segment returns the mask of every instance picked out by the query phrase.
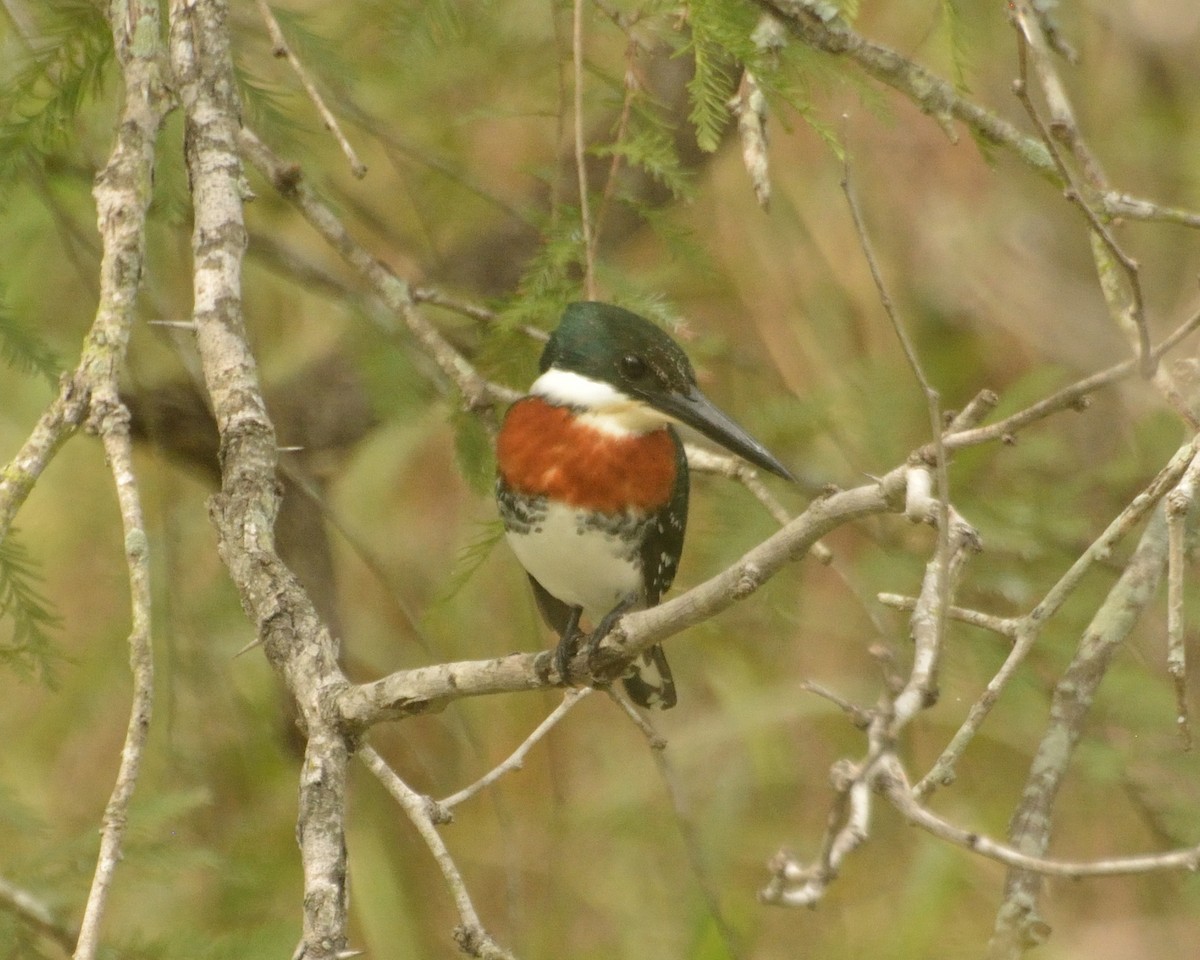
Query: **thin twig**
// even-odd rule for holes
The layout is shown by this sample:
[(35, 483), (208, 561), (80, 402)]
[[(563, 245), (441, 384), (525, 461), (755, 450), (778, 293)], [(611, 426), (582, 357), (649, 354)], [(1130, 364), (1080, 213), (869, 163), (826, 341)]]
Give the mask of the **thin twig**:
[[(1065, 186), (1065, 196), (1081, 210), (1094, 233), (1124, 273), (1129, 295), (1129, 309), (1118, 312), (1117, 319), (1124, 313), (1134, 328), (1135, 349), (1141, 375), (1148, 380), (1155, 373), (1138, 263), (1121, 248), (1109, 228), (1091, 207), (1056, 145), (1056, 140), (1036, 109), (1028, 90), (1028, 60), (1032, 57), (1054, 115), (1053, 128), (1071, 147), (1086, 176), (1090, 189), (1101, 191), (1107, 187), (1098, 165), (1084, 145), (1063, 87), (1049, 63), (1040, 23), (1034, 22), (1025, 0), (1015, 0), (1009, 5), (1017, 26), (1019, 78), (1013, 85), (1014, 92), (1037, 128)], [(1098, 262), (1102, 275), (1105, 266)]]
[[(929, 569), (934, 573), (934, 604), (931, 608), (933, 633), (928, 648), (931, 659), (928, 665), (930, 673), (924, 681), (929, 688), (916, 691), (920, 697), (931, 695), (936, 687), (936, 667), (944, 635), (950, 587), (952, 537), (970, 530), (974, 550), (982, 548), (977, 536), (965, 522), (952, 531), (952, 513), (940, 394), (929, 380), (905, 326), (898, 315), (879, 268), (855, 193), (850, 182), (849, 150), (843, 156), (841, 187), (846, 198), (854, 226), (881, 303), (926, 401), (933, 444), (937, 489), (934, 516), (937, 532), (937, 551)], [(925, 476), (923, 465), (914, 463), (907, 486), (907, 513), (910, 519), (921, 519), (916, 512), (926, 509), (927, 492), (919, 497), (915, 495), (924, 488), (912, 480)], [(914, 610), (914, 620), (922, 611), (919, 604)], [(914, 712), (922, 705), (918, 703), (912, 706)], [(918, 668), (914, 664), (914, 677)]]
[(711, 917), (729, 957), (738, 960), (744, 953), (738, 935), (725, 916), (721, 906), (719, 893), (705, 860), (703, 846), (684, 791), (666, 750), (667, 742), (657, 731), (651, 719), (640, 712), (620, 693), (610, 688), (606, 692), (644, 736), (667, 793), (674, 819), (686, 851), (691, 869)]
[[(1110, 385), (1136, 372), (1138, 364), (1137, 359), (1130, 359), (1088, 376), (1023, 409), (996, 423), (969, 429), (955, 429), (953, 425), (943, 440), (948, 451), (1012, 437), (1018, 430), (1052, 414), (1067, 409), (1082, 409), (1088, 395), (1103, 387)], [(1200, 326), (1200, 310), (1189, 318), (1152, 350), (1152, 356), (1156, 366), (1162, 357)]]
[(861, 729), (866, 729), (870, 722), (871, 716), (869, 711), (850, 701), (821, 684), (814, 681), (803, 681), (799, 686), (800, 690), (811, 693), (829, 701), (835, 705), (850, 717), (855, 725)]
[(608, 172), (600, 202), (595, 218), (594, 235), (597, 239), (603, 234), (603, 227), (607, 213), (611, 206), (618, 182), (622, 156), (620, 148), (627, 135), (633, 105), (641, 86), (638, 76), (637, 58), (641, 45), (631, 35), (626, 47), (626, 66), (624, 78), (624, 92), (622, 106), (617, 120)]
[(578, 184), (584, 267), (585, 294), (588, 300), (595, 300), (597, 296), (595, 268), (595, 237), (592, 229), (586, 160), (586, 143), (584, 133), (583, 96), (584, 65), (583, 36), (583, 12), (584, 0), (573, 0), (572, 41), (574, 138), (575, 160)]
[(1166, 516), (1168, 536), (1167, 668), (1173, 683), (1176, 699), (1176, 722), (1184, 750), (1191, 749), (1192, 740), (1189, 723), (1184, 608), (1185, 543), (1188, 520), (1195, 504), (1200, 473), (1200, 457), (1194, 459), (1177, 485), (1166, 497)]
[(1037, 626), (1042, 625), (1059, 610), (1093, 564), (1109, 557), (1113, 547), (1121, 539), (1149, 513), (1169, 490), (1176, 485), (1200, 450), (1200, 434), (1179, 449), (1168, 463), (1133, 501), (1114, 518), (1105, 530), (1072, 565), (1027, 616)]
[(146, 214), (150, 203), (156, 139), (169, 105), (165, 85), (165, 51), (159, 33), (161, 14), (156, 0), (131, 3), (111, 24), (115, 50), (122, 69), (125, 97), (112, 154), (94, 186), (99, 231), (103, 246), (100, 274), (100, 302), (79, 370), (91, 393), (87, 426), (101, 437), (114, 483), (122, 522), (131, 601), (131, 628), (128, 641), (133, 684), (131, 710), (115, 783), (104, 812), (100, 835), (100, 848), (74, 954), (75, 960), (92, 960), (98, 953), (100, 930), (117, 865), (122, 858), (123, 839), (148, 733), (153, 695), (153, 660), (150, 642), (150, 581), (148, 544), (133, 465), (128, 412), (118, 397), (118, 377), (135, 316), (137, 293), (144, 259)]
[(472, 366), (418, 310), (410, 285), (396, 276), (352, 237), (341, 221), (307, 183), (299, 167), (283, 160), (249, 129), (242, 127), (239, 136), (239, 145), (246, 158), (261, 171), (284, 198), (292, 202), (305, 218), (348, 263), (355, 268), (385, 305), (399, 317), (428, 354), (461, 393), (468, 408), (480, 411), (491, 407), (497, 402), (509, 402), (518, 396), (512, 391), (487, 381)]
[(508, 773), (521, 769), (530, 750), (582, 699), (593, 692), (592, 688), (584, 687), (569, 690), (558, 705), (507, 758), (475, 782), (443, 799), (436, 802), (439, 807), (447, 811), (475, 795)]
[(278, 21), (265, 0), (256, 0), (258, 9), (265, 22), (272, 44), (274, 56), (286, 59), (298, 78), (318, 112), (326, 129), (334, 135), (349, 163), (353, 175), (361, 180), (366, 174), (368, 168), (361, 160), (345, 135), (337, 119), (326, 104), (307, 69), (288, 44)]
[[(1012, 618), (1002, 617), (956, 606), (951, 606), (946, 610), (949, 619), (975, 626), (999, 634), (1010, 641), (1014, 641), (1018, 628), (1018, 621)], [(879, 602), (894, 609), (910, 611), (916, 608), (917, 599), (890, 593), (880, 593), (877, 597)]]
[(100, 850), (74, 956), (76, 960), (88, 960), (96, 955), (101, 924), (115, 870), (122, 857), (122, 846), (130, 805), (137, 782), (149, 730), (152, 709), (154, 676), (150, 618), (151, 600), (148, 544), (133, 465), (132, 443), (129, 435), (128, 412), (116, 402), (116, 384), (114, 380), (108, 391), (114, 407), (102, 416), (101, 435), (116, 487), (122, 520), (131, 599), (132, 628), (128, 639), (130, 664), (133, 677), (132, 705), (116, 781), (103, 815)]
[(485, 929), (472, 902), (463, 877), (436, 827), (439, 810), (432, 800), (419, 794), (406, 784), (370, 746), (363, 746), (357, 755), (404, 811), (428, 847), (450, 891), (460, 918), (460, 925), (453, 933), (463, 953), (486, 960), (513, 960), (513, 955), (496, 942)]
[(0, 909), (10, 913), (23, 923), (55, 941), (64, 953), (71, 953), (79, 937), (78, 929), (70, 926), (67, 922), (56, 915), (45, 902), (33, 894), (0, 877)]
[(900, 813), (913, 824), (940, 838), (1008, 866), (1040, 875), (1073, 878), (1131, 875), (1173, 869), (1194, 871), (1200, 868), (1200, 845), (1160, 853), (1106, 858), (1089, 861), (1058, 860), (1029, 854), (1012, 845), (1002, 843), (977, 832), (958, 827), (917, 802), (915, 789), (910, 788), (898, 759), (890, 755), (880, 776), (880, 781), (889, 799)]
[(1012, 648), (1001, 667), (989, 680), (983, 692), (969, 710), (967, 717), (927, 773), (915, 786), (914, 793), (919, 799), (925, 797), (938, 787), (950, 785), (955, 780), (957, 763), (991, 711), (1006, 686), (1022, 663), (1038, 637), (1038, 633), (1026, 618), (1017, 623)]

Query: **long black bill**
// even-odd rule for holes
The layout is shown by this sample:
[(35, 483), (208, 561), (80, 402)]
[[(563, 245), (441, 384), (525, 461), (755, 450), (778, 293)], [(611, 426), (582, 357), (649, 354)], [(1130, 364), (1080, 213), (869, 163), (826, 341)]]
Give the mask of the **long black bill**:
[(661, 411), (677, 419), (752, 464), (795, 483), (795, 478), (777, 458), (743, 428), (726, 415), (696, 388), (692, 386), (687, 393), (674, 392), (653, 398), (652, 405)]

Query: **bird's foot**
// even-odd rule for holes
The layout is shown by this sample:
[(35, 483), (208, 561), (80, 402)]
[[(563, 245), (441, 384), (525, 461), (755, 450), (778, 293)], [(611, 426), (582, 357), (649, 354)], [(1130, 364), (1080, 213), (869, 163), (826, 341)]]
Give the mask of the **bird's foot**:
[(553, 655), (554, 667), (563, 685), (570, 685), (570, 662), (578, 651), (579, 642), (582, 638), (582, 633), (574, 628), (570, 633), (564, 635), (555, 649)]
[(553, 654), (553, 663), (562, 685), (570, 685), (569, 665), (578, 649), (578, 645), (582, 635), (578, 626), (582, 611), (581, 607), (573, 607), (561, 635), (560, 641)]
[[(604, 639), (612, 630), (618, 620), (626, 613), (635, 606), (639, 596), (635, 593), (627, 596), (615, 607), (605, 615), (589, 635), (585, 648), (589, 670), (594, 677), (603, 677), (609, 682), (619, 676), (624, 670), (626, 662), (623, 658), (597, 657), (600, 645)], [(613, 671), (616, 663), (621, 664), (621, 669)]]

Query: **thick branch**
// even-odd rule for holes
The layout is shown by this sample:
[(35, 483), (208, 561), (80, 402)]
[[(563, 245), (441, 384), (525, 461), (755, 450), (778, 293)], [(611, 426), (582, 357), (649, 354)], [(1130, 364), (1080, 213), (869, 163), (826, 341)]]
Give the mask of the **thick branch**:
[(187, 160), (194, 200), (194, 322), (205, 382), (220, 435), (222, 489), (210, 502), (219, 550), (269, 657), (297, 704), (308, 738), (300, 790), (298, 831), (305, 880), (303, 955), (314, 960), (331, 960), (345, 949), (347, 910), (344, 826), (347, 742), (326, 719), (330, 690), (346, 684), (338, 666), (336, 644), (303, 589), (276, 554), (272, 531), (279, 505), (275, 434), (264, 405), (256, 365), (248, 345), (242, 313), (241, 268), (246, 241), (242, 207), (243, 177), (238, 149), (239, 109), (226, 28), (227, 5), (221, 0), (201, 4), (172, 0), (171, 50), (185, 111)]

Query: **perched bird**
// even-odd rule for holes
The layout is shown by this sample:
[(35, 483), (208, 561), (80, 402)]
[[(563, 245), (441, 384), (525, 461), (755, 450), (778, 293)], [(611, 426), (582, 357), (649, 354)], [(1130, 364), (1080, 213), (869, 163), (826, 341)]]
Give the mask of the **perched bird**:
[[(757, 466), (786, 479), (793, 479), (787, 469), (764, 447), (717, 408), (698, 389), (693, 368), (680, 346), (651, 322), (625, 309), (598, 302), (570, 303), (540, 358), (540, 373), (527, 394), (510, 407), (498, 436), (496, 496), (509, 544), (529, 575), (541, 614), (560, 637), (553, 662), (564, 681), (583, 635), (579, 624), (583, 617), (593, 626), (586, 645), (590, 655), (623, 612), (656, 605), (675, 577), (685, 535), (689, 489), (688, 469), (681, 441), (672, 424), (684, 423)], [(623, 681), (632, 700), (643, 707), (670, 708), (677, 702), (674, 684), (662, 647), (655, 644), (634, 661)]]

